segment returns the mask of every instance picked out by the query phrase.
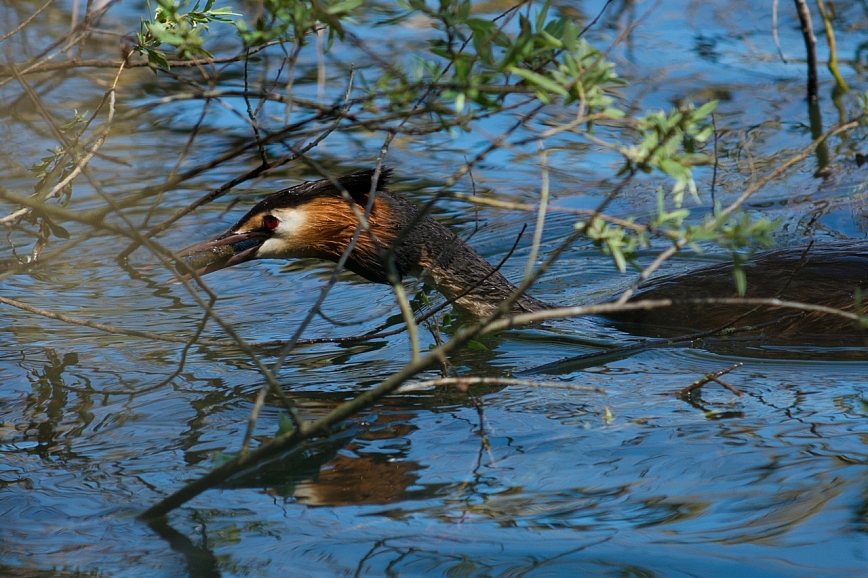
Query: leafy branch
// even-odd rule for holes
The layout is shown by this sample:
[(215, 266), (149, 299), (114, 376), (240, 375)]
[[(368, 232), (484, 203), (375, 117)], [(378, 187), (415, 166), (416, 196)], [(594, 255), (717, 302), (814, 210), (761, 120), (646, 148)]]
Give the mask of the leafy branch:
[[(137, 43), (132, 50), (146, 55), (152, 69), (162, 68), (168, 70), (170, 65), (165, 52), (159, 48), (165, 45), (172, 46), (178, 59), (187, 60), (202, 57), (212, 58), (212, 54), (203, 47), (211, 23), (233, 23), (233, 17), (240, 16), (227, 7), (212, 8), (216, 0), (205, 0), (205, 4), (200, 11), (201, 0), (196, 0), (195, 4), (189, 8), (191, 1), (180, 3), (175, 0), (155, 0), (157, 5), (153, 12), (154, 16), (148, 20), (142, 19), (139, 31), (136, 35)], [(149, 0), (147, 10), (151, 11)]]

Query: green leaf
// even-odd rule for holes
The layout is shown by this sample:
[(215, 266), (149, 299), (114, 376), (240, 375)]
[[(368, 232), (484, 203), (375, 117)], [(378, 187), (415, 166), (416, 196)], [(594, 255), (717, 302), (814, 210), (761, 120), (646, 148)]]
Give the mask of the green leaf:
[(472, 350), (481, 351), (488, 351), (488, 348), (480, 342), (473, 340), (467, 341), (467, 348)]
[(620, 245), (609, 241), (606, 244), (612, 257), (617, 269), (620, 273), (624, 273), (626, 270), (626, 260), (624, 254), (621, 250)]
[(575, 53), (577, 49), (577, 44), (579, 29), (572, 21), (566, 23), (563, 36), (562, 36), (561, 40), (565, 49), (571, 54)]
[(52, 233), (57, 237), (63, 239), (70, 239), (70, 233), (63, 227), (55, 223), (48, 218), (44, 215), (42, 215), (42, 218), (49, 228)]
[(285, 413), (280, 413), (278, 419), (278, 429), (276, 435), (278, 437), (292, 433), (295, 429), (293, 422)]
[(149, 49), (147, 50), (149, 66), (156, 71), (157, 68), (162, 68), (166, 70), (170, 70), (170, 66), (164, 52), (153, 49)]
[(548, 45), (553, 48), (559, 49), (563, 48), (563, 43), (557, 38), (553, 36), (549, 33), (545, 31), (542, 31), (539, 33), (541, 38), (545, 40)]
[(232, 460), (235, 457), (231, 454), (219, 451), (216, 451), (213, 457), (213, 463), (214, 467), (219, 467)]
[(719, 101), (713, 100), (704, 104), (698, 109), (695, 112), (695, 116), (697, 119), (701, 119), (709, 115), (717, 108)]
[(480, 33), (487, 36), (497, 29), (497, 25), (493, 22), (489, 20), (480, 18), (469, 18), (463, 23), (474, 32), (474, 34)]
[(737, 291), (740, 297), (745, 295), (746, 289), (746, 276), (745, 272), (740, 263), (736, 262), (733, 269), (733, 276)]
[(660, 169), (667, 174), (677, 179), (683, 179), (689, 176), (689, 170), (685, 168), (682, 164), (673, 159), (661, 159), (659, 162)]
[(511, 67), (509, 71), (521, 77), (527, 82), (544, 90), (550, 92), (566, 97), (568, 94), (567, 90), (552, 80), (544, 76), (529, 70), (516, 67)]
[(363, 0), (344, 0), (327, 8), (327, 13), (333, 15), (338, 15), (345, 14), (354, 10), (363, 4)]
[(545, 24), (551, 4), (551, 0), (546, 0), (536, 19), (536, 26), (537, 30), (541, 30), (544, 28)]

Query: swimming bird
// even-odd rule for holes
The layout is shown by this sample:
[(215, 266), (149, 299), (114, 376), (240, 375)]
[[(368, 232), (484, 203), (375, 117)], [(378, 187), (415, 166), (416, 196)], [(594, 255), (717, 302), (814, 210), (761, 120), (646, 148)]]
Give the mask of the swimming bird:
[[(201, 275), (256, 259), (317, 258), (337, 262), (351, 241), (360, 223), (344, 193), (348, 194), (361, 214), (374, 196), (367, 219), (370, 232), (361, 230), (345, 268), (374, 283), (389, 283), (388, 266), (383, 259), (389, 247), (393, 250), (392, 267), (397, 277), (418, 276), (438, 290), (459, 309), (476, 316), (489, 315), (517, 288), (455, 233), (428, 216), (421, 216), (415, 205), (386, 188), (390, 170), (383, 169), (374, 185), (372, 169), (331, 180), (327, 179), (303, 183), (274, 193), (257, 204), (223, 234), (179, 253), (191, 268)], [(671, 307), (607, 314), (607, 318), (621, 328), (641, 335), (665, 337), (732, 326), (761, 326), (761, 335), (774, 341), (807, 342), (815, 339), (862, 343), (862, 332), (852, 321), (835, 315), (765, 306), (699, 303), (695, 300), (737, 297), (731, 264), (711, 265), (682, 274), (659, 277), (640, 289), (631, 299), (673, 299)], [(854, 242), (839, 242), (761, 252), (746, 265), (747, 287), (745, 297), (774, 298), (855, 311), (859, 289), (868, 287), (868, 246)], [(512, 314), (538, 311), (555, 307), (531, 296), (521, 294), (509, 308)]]

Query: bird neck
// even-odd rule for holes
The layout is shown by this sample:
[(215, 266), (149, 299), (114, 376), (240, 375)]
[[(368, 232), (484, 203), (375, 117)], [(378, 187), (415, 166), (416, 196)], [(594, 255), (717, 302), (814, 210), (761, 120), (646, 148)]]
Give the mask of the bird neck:
[[(423, 250), (416, 275), (425, 282), (433, 286), (460, 309), (476, 316), (485, 316), (491, 314), (505, 301), (517, 293), (517, 287), (513, 284), (463, 240), (435, 221), (427, 219), (419, 229), (420, 243)], [(522, 294), (515, 299), (508, 310), (512, 313), (530, 312), (550, 307), (530, 296)]]
[[(373, 282), (388, 283), (386, 268), (381, 258), (383, 253), (377, 245), (390, 247), (393, 251), (395, 268), (400, 277), (412, 275), (431, 285), (458, 308), (476, 316), (484, 316), (493, 313), (502, 303), (516, 292), (517, 288), (470, 246), (441, 224), (426, 216), (420, 217), (416, 207), (401, 197), (385, 191), (378, 191), (368, 222), (376, 240), (363, 231), (347, 263), (347, 268)], [(527, 295), (519, 295), (510, 306), (510, 313), (530, 312), (550, 308), (550, 306)]]

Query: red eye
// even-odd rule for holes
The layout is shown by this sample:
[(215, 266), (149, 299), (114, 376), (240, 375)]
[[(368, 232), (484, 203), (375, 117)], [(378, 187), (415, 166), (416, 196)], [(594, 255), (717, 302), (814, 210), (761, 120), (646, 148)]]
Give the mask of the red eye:
[(280, 220), (276, 217), (272, 215), (266, 215), (263, 220), (264, 227), (268, 230), (273, 230), (277, 228), (280, 224)]

